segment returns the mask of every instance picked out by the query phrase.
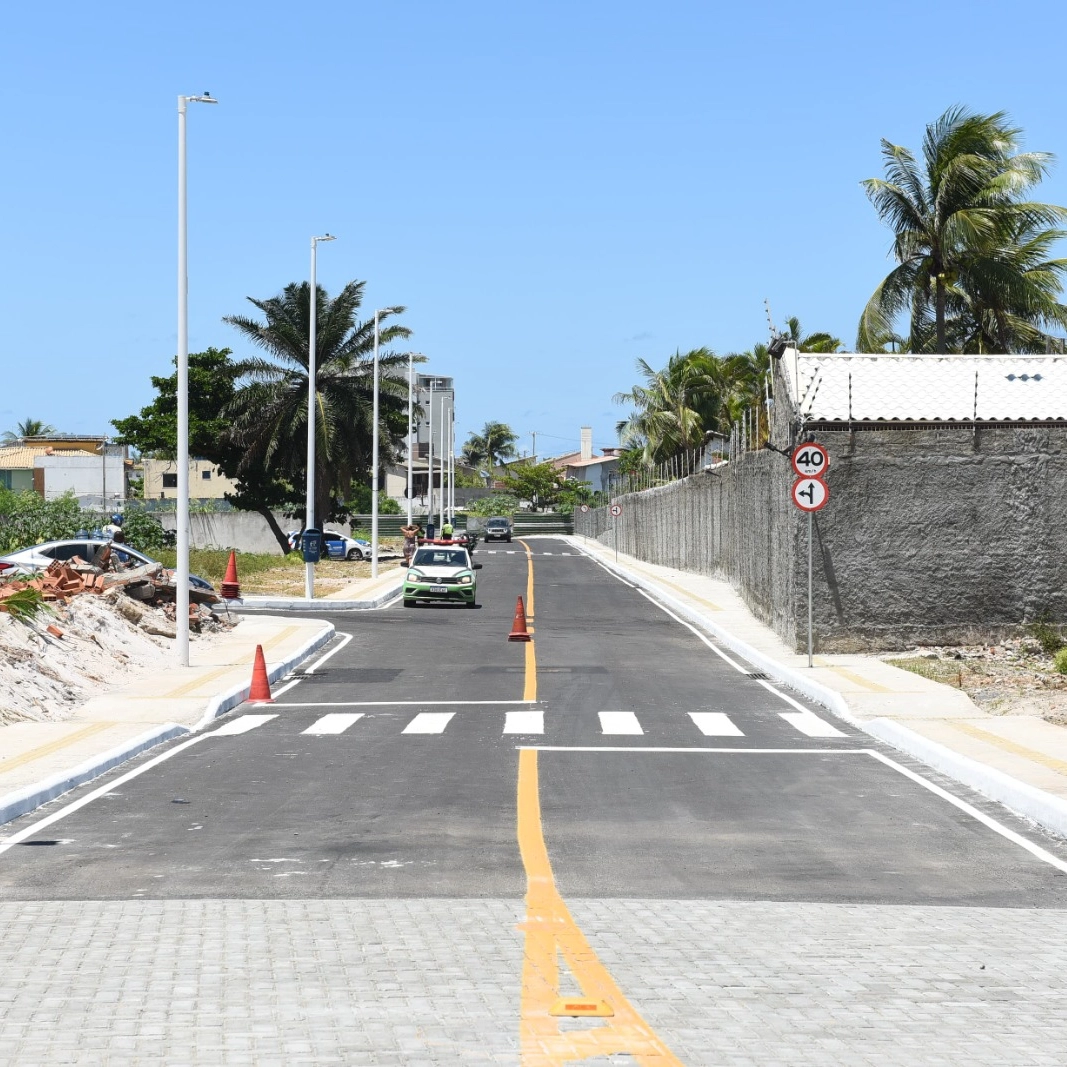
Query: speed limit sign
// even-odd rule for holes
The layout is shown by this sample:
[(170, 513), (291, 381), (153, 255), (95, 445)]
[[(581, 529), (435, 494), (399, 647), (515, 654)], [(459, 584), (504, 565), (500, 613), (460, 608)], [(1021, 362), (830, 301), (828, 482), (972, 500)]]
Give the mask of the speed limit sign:
[(612, 504), (609, 509), (610, 513), (613, 517), (619, 517), (622, 513), (622, 509), (621, 505), (617, 504)]
[(829, 465), (829, 458), (826, 449), (817, 443), (807, 442), (797, 446), (792, 453), (791, 460), (793, 469), (796, 475), (801, 478), (819, 478), (823, 476)]
[(812, 512), (820, 510), (827, 504), (830, 494), (829, 488), (821, 478), (800, 478), (794, 484), (792, 490), (792, 498), (796, 507), (803, 511)]

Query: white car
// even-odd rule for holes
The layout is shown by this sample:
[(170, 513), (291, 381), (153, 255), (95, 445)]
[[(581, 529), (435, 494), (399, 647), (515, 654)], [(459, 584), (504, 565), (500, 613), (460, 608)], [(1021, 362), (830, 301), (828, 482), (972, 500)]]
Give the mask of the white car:
[[(110, 544), (114, 553), (121, 559), (124, 555), (135, 567), (158, 562), (126, 544), (113, 544), (108, 538), (90, 537), (86, 538), (49, 541), (0, 557), (0, 576), (12, 576), (16, 574), (26, 574), (45, 569), (54, 561), (68, 562), (76, 557), (90, 563), (100, 549)], [(189, 579), (191, 587), (212, 590), (211, 583), (196, 575), (190, 575)]]
[[(369, 541), (348, 536), (336, 531), (323, 531), (322, 559), (346, 559), (350, 561), (366, 560), (371, 558), (372, 552), (372, 547)], [(301, 547), (301, 531), (294, 531), (289, 533), (288, 537), (290, 545), (295, 551), (299, 551)]]
[(420, 602), (447, 602), (464, 604), (469, 608), (476, 608), (476, 578), (472, 561), (466, 548), (455, 546), (448, 542), (430, 542), (419, 547), (413, 557), (403, 585), (403, 603), (405, 607), (413, 607)]

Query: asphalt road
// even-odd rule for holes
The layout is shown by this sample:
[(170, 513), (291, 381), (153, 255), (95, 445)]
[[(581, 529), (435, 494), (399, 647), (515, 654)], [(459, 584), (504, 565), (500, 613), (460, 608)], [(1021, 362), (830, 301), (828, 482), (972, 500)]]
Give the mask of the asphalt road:
[[(340, 638), (269, 706), (244, 706), (220, 721), (220, 728), (0, 855), (0, 899), (341, 898), (523, 898), (528, 883), (516, 834), (519, 747), (537, 746), (543, 835), (561, 896), (851, 903), (994, 905), (1018, 908), (1067, 906), (1067, 875), (905, 774), (901, 758), (820, 710), (752, 675), (650, 600), (559, 540), (533, 539), (534, 648), (507, 641), (517, 596), (528, 597), (529, 564), (522, 544), (480, 549), (479, 610), (437, 606), (336, 615)], [(939, 782), (978, 810), (1063, 858), (1064, 852), (1000, 809)], [(536, 657), (536, 701), (528, 696), (528, 654)], [(44, 809), (50, 813), (102, 784), (98, 781)]]

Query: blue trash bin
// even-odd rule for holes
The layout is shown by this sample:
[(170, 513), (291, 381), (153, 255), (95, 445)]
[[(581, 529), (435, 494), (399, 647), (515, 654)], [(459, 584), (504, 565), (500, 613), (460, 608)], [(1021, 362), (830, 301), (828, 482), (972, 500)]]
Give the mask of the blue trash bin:
[(319, 529), (310, 528), (304, 530), (301, 536), (301, 545), (304, 563), (316, 563), (320, 561), (322, 548), (322, 533)]

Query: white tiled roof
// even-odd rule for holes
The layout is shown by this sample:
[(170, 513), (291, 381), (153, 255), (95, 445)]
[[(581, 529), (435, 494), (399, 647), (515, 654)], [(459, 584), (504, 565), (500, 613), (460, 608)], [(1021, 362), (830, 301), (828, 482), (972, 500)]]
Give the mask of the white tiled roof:
[(826, 421), (935, 421), (958, 422), (984, 421), (1067, 420), (1067, 356), (961, 356), (828, 354), (796, 353), (788, 349), (781, 361), (794, 403), (805, 422)]

